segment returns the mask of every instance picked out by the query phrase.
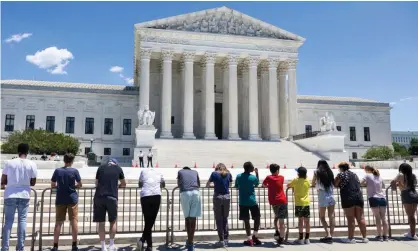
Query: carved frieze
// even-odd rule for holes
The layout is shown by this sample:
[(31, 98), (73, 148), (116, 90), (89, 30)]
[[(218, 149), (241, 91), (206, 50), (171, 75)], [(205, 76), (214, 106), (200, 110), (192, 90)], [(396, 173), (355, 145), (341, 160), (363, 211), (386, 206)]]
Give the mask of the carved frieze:
[(67, 104), (65, 109), (68, 110), (76, 110), (76, 104), (74, 103), (69, 103)]

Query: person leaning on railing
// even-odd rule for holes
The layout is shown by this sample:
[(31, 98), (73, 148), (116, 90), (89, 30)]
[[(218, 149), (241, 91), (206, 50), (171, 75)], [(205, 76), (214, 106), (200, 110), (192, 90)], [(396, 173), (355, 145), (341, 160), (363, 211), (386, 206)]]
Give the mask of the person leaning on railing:
[(399, 167), (399, 173), (391, 183), (392, 188), (395, 189), (399, 187), (401, 191), (401, 197), (404, 208), (407, 215), (410, 228), (410, 232), (406, 236), (406, 237), (414, 240), (418, 240), (418, 238), (416, 235), (416, 223), (415, 214), (417, 210), (418, 198), (418, 194), (416, 190), (417, 182), (417, 178), (415, 174), (413, 174), (412, 167), (406, 163), (402, 163)]

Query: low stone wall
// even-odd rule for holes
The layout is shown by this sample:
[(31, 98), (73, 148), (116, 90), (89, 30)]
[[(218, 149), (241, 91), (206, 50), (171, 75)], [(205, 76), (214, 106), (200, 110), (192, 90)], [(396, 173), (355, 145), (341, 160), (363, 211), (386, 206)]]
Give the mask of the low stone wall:
[(369, 165), (374, 167), (378, 169), (398, 169), (401, 164), (404, 163), (408, 163), (412, 168), (417, 169), (418, 169), (418, 161), (414, 161), (412, 162), (406, 161), (406, 162), (402, 160), (397, 161), (393, 160), (395, 161), (362, 161), (354, 162), (355, 166), (359, 168), (365, 166), (365, 165)]

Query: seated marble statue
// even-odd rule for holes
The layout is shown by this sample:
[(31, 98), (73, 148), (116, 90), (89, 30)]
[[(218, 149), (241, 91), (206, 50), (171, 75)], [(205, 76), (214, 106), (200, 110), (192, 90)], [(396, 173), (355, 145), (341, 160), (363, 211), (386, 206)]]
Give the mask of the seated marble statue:
[(138, 114), (139, 126), (152, 126), (154, 122), (155, 116), (155, 112), (150, 111), (148, 106), (145, 106), (144, 109), (139, 109)]
[(336, 124), (334, 119), (332, 115), (330, 115), (327, 111), (325, 115), (325, 116), (320, 119), (320, 130), (321, 132), (336, 131)]

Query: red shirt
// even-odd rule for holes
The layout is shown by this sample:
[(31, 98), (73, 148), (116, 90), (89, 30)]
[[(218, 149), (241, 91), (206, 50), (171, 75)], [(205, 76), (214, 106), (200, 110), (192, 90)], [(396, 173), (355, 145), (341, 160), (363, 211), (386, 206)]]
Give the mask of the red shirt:
[(268, 175), (263, 182), (264, 186), (268, 187), (268, 193), (269, 201), (270, 205), (287, 204), (287, 199), (283, 189), (284, 177), (280, 175)]

